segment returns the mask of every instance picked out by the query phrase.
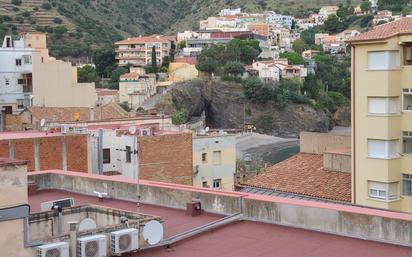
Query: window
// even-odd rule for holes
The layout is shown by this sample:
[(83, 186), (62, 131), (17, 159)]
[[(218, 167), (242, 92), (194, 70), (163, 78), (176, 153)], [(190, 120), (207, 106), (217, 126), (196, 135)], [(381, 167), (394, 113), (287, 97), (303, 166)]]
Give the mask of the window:
[(404, 52), (404, 65), (412, 65), (412, 42), (407, 42), (409, 43), (405, 44), (403, 48)]
[(19, 109), (23, 109), (24, 107), (24, 99), (17, 99), (17, 108)]
[(385, 159), (396, 158), (398, 154), (397, 153), (397, 140), (382, 140), (368, 139), (368, 156), (374, 158), (381, 158)]
[(404, 131), (403, 134), (403, 141), (402, 139), (403, 145), (403, 153), (406, 154), (412, 154), (412, 132)]
[(202, 187), (207, 188), (209, 187), (207, 183), (207, 181), (203, 181), (202, 183)]
[(405, 111), (412, 111), (412, 89), (408, 88), (404, 88), (402, 91), (402, 110)]
[(398, 192), (397, 188), (398, 186), (398, 182), (390, 183), (379, 182), (373, 181), (368, 181), (368, 196), (371, 198), (385, 200), (393, 200), (398, 199)]
[(16, 66), (21, 66), (22, 64), (22, 59), (16, 59), (15, 62), (16, 62)]
[(219, 188), (220, 190), (221, 186), (221, 179), (216, 179), (214, 180), (213, 181), (213, 188)]
[(10, 80), (6, 78), (5, 81), (5, 85), (10, 85)]
[(373, 70), (379, 70), (394, 69), (399, 68), (399, 56), (398, 51), (377, 51), (375, 52), (368, 52), (368, 69)]
[(221, 151), (213, 151), (213, 164), (216, 165), (220, 165), (221, 163)]
[(412, 174), (403, 174), (403, 195), (410, 196), (412, 196)]
[(103, 149), (103, 163), (106, 164), (111, 162), (110, 157), (110, 149)]
[(207, 162), (207, 153), (202, 153), (202, 162)]
[(398, 98), (396, 97), (369, 97), (368, 100), (368, 109), (369, 114), (397, 114), (398, 112)]
[(25, 55), (24, 54), (23, 59), (24, 64), (31, 64), (32, 63), (32, 59), (30, 55)]
[(131, 157), (132, 151), (131, 153), (131, 148), (130, 146), (126, 146), (126, 161), (127, 163), (131, 163)]

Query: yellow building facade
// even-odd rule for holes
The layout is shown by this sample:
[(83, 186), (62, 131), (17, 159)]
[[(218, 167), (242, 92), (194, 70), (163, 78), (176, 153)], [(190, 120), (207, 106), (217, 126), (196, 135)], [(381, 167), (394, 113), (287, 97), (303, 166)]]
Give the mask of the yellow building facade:
[(354, 204), (387, 209), (410, 212), (412, 211), (412, 18), (405, 18), (394, 22), (379, 26), (372, 30), (355, 37), (350, 40), (352, 47), (352, 184), (352, 199)]

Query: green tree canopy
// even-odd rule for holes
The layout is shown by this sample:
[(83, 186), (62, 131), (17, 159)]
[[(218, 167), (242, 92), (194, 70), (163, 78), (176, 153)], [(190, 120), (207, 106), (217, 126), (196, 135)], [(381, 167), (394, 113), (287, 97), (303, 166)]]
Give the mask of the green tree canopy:
[(296, 65), (303, 65), (305, 63), (303, 58), (300, 53), (294, 52), (284, 52), (286, 53), (282, 53), (278, 56), (281, 58), (284, 58), (288, 60), (289, 64)]
[(361, 5), (360, 3), (360, 7), (362, 11), (363, 12), (370, 12), (371, 10), (371, 4), (369, 0), (362, 0)]
[(96, 70), (100, 77), (101, 76), (109, 77), (114, 69), (116, 69), (115, 60), (115, 54), (114, 50), (111, 46), (107, 46), (105, 47), (99, 48), (94, 50), (93, 53), (93, 61), (96, 66)]
[(95, 68), (94, 68), (90, 65), (86, 65), (81, 68), (78, 68), (78, 81), (81, 82), (98, 82), (100, 79), (98, 73), (97, 73)]
[(227, 62), (225, 66), (224, 67), (224, 73), (229, 76), (235, 76), (242, 75), (245, 71), (245, 69), (242, 63), (234, 61), (236, 62), (230, 61), (232, 62)]
[(298, 53), (302, 53), (305, 49), (306, 47), (306, 43), (304, 39), (301, 38), (296, 40), (293, 43), (293, 50)]

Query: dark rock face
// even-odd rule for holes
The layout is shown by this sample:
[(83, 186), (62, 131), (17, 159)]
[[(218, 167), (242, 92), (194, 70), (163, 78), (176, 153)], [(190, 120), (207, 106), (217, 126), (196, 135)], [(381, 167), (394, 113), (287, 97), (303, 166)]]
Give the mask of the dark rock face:
[(258, 132), (272, 135), (288, 137), (297, 137), (300, 131), (327, 132), (331, 127), (331, 123), (327, 115), (322, 110), (316, 110), (309, 106), (305, 105), (290, 104), (283, 108), (276, 107), (273, 103), (268, 103), (264, 104), (254, 103), (244, 99), (242, 85), (237, 83), (224, 82), (219, 80), (194, 80), (182, 83), (171, 91), (173, 102), (177, 109), (184, 108), (188, 111), (190, 116), (200, 116), (203, 110), (206, 112), (206, 117), (207, 123), (211, 128), (234, 129), (243, 129), (244, 124), (252, 124), (256, 127)]

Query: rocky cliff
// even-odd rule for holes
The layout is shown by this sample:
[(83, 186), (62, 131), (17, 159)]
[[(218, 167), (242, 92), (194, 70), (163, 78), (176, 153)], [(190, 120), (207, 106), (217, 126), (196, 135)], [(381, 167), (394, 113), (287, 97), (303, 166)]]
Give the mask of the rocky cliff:
[(254, 124), (258, 132), (273, 135), (287, 137), (297, 137), (300, 131), (306, 131), (327, 132), (331, 127), (330, 119), (326, 113), (320, 110), (317, 110), (307, 105), (290, 104), (283, 108), (276, 107), (273, 103), (260, 104), (251, 102), (245, 99), (243, 95), (243, 88), (241, 84), (216, 80), (201, 80), (199, 79), (180, 83), (173, 88), (163, 99), (169, 99), (157, 107), (164, 110), (178, 110), (183, 108), (187, 110), (190, 117), (195, 116), (199, 116), (205, 110), (207, 123), (211, 128), (224, 129), (242, 129), (245, 124)]

